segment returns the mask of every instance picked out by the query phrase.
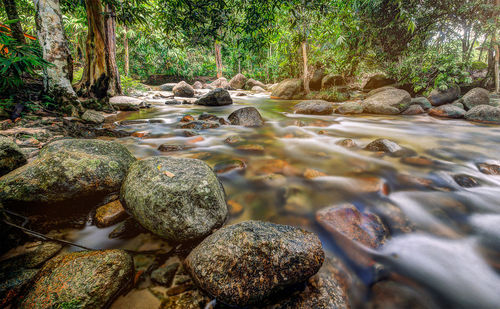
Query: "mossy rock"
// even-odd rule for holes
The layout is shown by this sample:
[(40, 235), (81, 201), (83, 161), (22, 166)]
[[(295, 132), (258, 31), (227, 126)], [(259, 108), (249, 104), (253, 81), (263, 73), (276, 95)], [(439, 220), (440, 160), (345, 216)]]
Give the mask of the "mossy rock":
[(51, 143), (43, 148), (37, 158), (28, 164), (23, 166), (0, 178), (0, 200), (5, 206), (42, 205), (49, 205), (72, 201), (88, 197), (98, 197), (119, 191), (122, 182), (130, 165), (136, 160), (125, 147), (115, 142), (96, 140), (66, 139)]
[(26, 163), (26, 158), (21, 149), (12, 141), (8, 138), (0, 136), (0, 176), (2, 176), (21, 166)]

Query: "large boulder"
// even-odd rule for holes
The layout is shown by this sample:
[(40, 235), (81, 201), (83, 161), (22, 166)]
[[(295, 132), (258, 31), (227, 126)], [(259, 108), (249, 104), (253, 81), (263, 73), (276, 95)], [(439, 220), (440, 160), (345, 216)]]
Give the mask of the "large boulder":
[(12, 141), (8, 138), (0, 136), (0, 177), (23, 165), (27, 162), (26, 158), (21, 149)]
[(175, 242), (185, 242), (202, 238), (210, 234), (212, 230), (221, 226), (224, 222), (228, 213), (224, 190), (211, 168), (202, 161), (193, 159), (166, 157), (155, 157), (139, 161), (132, 165), (123, 184), (120, 196), (122, 203), (129, 213), (144, 227), (155, 234), (167, 240)]
[(256, 86), (258, 86), (264, 89), (267, 89), (266, 85), (259, 81), (252, 79), (248, 79), (246, 82), (245, 89), (249, 89), (249, 90)]
[(294, 106), (294, 112), (297, 114), (323, 115), (327, 115), (332, 114), (333, 110), (333, 104), (329, 102), (321, 100), (307, 100), (309, 101), (304, 101)]
[(33, 279), (33, 283), (27, 290), (24, 296), (19, 298), (18, 308), (86, 308), (90, 309), (107, 307), (120, 291), (126, 287), (133, 278), (134, 274), (134, 265), (131, 256), (123, 250), (109, 250), (105, 251), (84, 251), (58, 256), (48, 261)]
[(264, 125), (264, 121), (262, 117), (257, 109), (253, 107), (246, 107), (237, 110), (230, 114), (228, 118), (232, 125), (238, 125), (248, 127), (259, 127)]
[(428, 98), (430, 102), (433, 106), (438, 106), (446, 104), (451, 103), (457, 99), (459, 98), (461, 92), (460, 91), (460, 87), (456, 86), (455, 87), (451, 87), (445, 90), (434, 89), (430, 94)]
[(274, 89), (271, 96), (274, 97), (282, 99), (292, 99), (298, 96), (302, 95), (303, 89), (303, 83), (301, 79), (288, 79), (279, 83)]
[(394, 80), (389, 78), (384, 74), (378, 73), (380, 74), (375, 74), (371, 76), (367, 79), (362, 87), (364, 91), (368, 91), (386, 86), (390, 85), (395, 84)]
[(280, 292), (292, 285), (303, 282), (318, 272), (324, 260), (324, 254), (321, 243), (316, 235), (298, 228), (265, 222), (247, 221), (220, 229), (200, 243), (188, 256), (185, 261), (186, 268), (198, 286), (222, 302), (230, 305), (241, 306), (246, 306), (259, 303), (275, 293)]
[(247, 79), (243, 74), (239, 73), (233, 77), (229, 82), (230, 87), (234, 89), (242, 89), (244, 88), (247, 81)]
[(203, 84), (199, 81), (195, 81), (192, 86), (194, 90), (195, 89), (203, 89)]
[(452, 118), (457, 119), (464, 118), (466, 111), (463, 109), (457, 106), (450, 104), (446, 104), (436, 107), (435, 107), (429, 110), (429, 115), (439, 117), (448, 118)]
[(161, 91), (173, 91), (173, 88), (178, 84), (176, 83), (167, 83), (165, 84), (164, 84), (160, 86), (159, 87)]
[(267, 91), (266, 90), (259, 86), (255, 86), (251, 88), (251, 92), (252, 91), (260, 93)]
[(422, 109), (426, 111), (433, 107), (432, 106), (432, 105), (428, 99), (424, 97), (416, 97), (411, 100), (411, 105), (418, 105), (422, 107)]
[(321, 90), (322, 85), (322, 81), (325, 76), (325, 73), (323, 68), (319, 68), (314, 71), (314, 72), (309, 83), (310, 90), (317, 91)]
[(359, 114), (363, 113), (364, 108), (362, 104), (362, 102), (357, 101), (353, 101), (351, 102), (347, 102), (343, 103), (337, 108), (336, 113), (343, 114)]
[(109, 103), (116, 109), (122, 111), (136, 111), (140, 109), (141, 108), (145, 108), (147, 104), (143, 100), (131, 97), (123, 96), (117, 96), (109, 98)]
[(489, 105), (490, 102), (489, 91), (485, 89), (481, 88), (474, 88), (465, 94), (461, 100), (467, 110), (468, 110), (480, 105)]
[(99, 140), (67, 139), (50, 143), (43, 148), (36, 159), (25, 165), (0, 178), (0, 201), (6, 205), (17, 206), (24, 204), (52, 204), (71, 201), (87, 197), (97, 197), (119, 191), (122, 182), (130, 165), (136, 160), (124, 146), (114, 142)]
[(83, 120), (86, 122), (96, 124), (102, 124), (105, 120), (105, 118), (103, 114), (97, 111), (88, 109), (83, 114), (81, 118)]
[(173, 89), (173, 92), (175, 97), (185, 97), (189, 98), (194, 97), (194, 91), (193, 87), (184, 81), (180, 81)]
[(488, 105), (481, 105), (474, 107), (468, 111), (465, 115), (466, 119), (471, 121), (487, 123), (496, 124), (500, 124), (500, 107), (496, 107)]
[(333, 87), (339, 86), (343, 86), (347, 83), (342, 75), (334, 74), (329, 74), (325, 76), (324, 76), (322, 80), (322, 83), (321, 88), (323, 89), (327, 89)]
[(199, 105), (210, 106), (222, 106), (229, 105), (233, 104), (233, 101), (229, 93), (226, 89), (221, 88), (217, 88), (213, 90), (212, 90), (195, 101), (195, 104)]
[(380, 92), (379, 92), (369, 97), (363, 101), (364, 113), (381, 114), (386, 114), (390, 115), (399, 114), (404, 111), (410, 106), (411, 102), (411, 98), (410, 94), (406, 91), (400, 89), (393, 88)]

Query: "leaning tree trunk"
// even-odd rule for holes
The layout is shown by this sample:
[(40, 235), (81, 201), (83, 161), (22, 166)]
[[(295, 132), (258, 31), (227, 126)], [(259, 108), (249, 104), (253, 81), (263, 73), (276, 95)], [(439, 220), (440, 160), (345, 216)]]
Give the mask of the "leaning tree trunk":
[(221, 78), (223, 75), (222, 59), (221, 50), (221, 46), (220, 44), (216, 42), (214, 45), (215, 52), (215, 56), (217, 73), (217, 78)]
[(26, 42), (24, 36), (24, 34), (20, 20), (17, 10), (16, 4), (15, 0), (3, 0), (4, 5), (7, 16), (9, 20), (18, 20), (14, 23), (10, 24), (10, 29), (11, 27), (13, 37), (19, 42), (23, 44), (27, 43)]
[(304, 68), (303, 69), (303, 75), (304, 89), (306, 94), (310, 94), (309, 79), (308, 61), (307, 52), (307, 44), (305, 41), (301, 43), (302, 47), (303, 63)]
[(123, 41), (124, 47), (124, 70), (125, 76), (128, 76), (129, 74), (129, 51), (128, 38), (127, 33), (128, 35), (128, 29), (126, 25), (124, 27), (124, 43)]
[(115, 23), (114, 9), (104, 14), (101, 0), (85, 0), (88, 24), (88, 35), (86, 45), (86, 54), (85, 65), (82, 79), (78, 85), (78, 91), (81, 95), (89, 97), (102, 98), (109, 96), (113, 96), (121, 93), (121, 89), (119, 79), (119, 75), (115, 60), (116, 48)]
[(61, 11), (60, 9), (59, 0), (34, 0), (36, 12), (36, 20), (38, 39), (42, 48), (43, 58), (52, 64), (44, 69), (44, 84), (45, 92), (53, 97), (58, 101), (67, 102), (71, 102), (76, 101), (76, 95), (71, 85), (72, 75), (72, 60), (67, 41), (63, 28)]

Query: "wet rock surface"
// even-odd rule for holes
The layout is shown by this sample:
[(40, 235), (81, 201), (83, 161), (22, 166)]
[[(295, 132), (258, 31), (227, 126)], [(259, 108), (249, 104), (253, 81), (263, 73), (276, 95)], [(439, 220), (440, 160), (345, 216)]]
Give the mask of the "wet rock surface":
[(406, 110), (401, 114), (406, 115), (417, 115), (424, 114), (425, 112), (425, 110), (421, 107), (423, 106), (418, 105), (414, 104), (416, 105), (412, 105)]
[(8, 173), (25, 164), (27, 161), (25, 156), (21, 149), (10, 139), (5, 137), (0, 136), (0, 177)]
[(363, 113), (364, 108), (360, 101), (355, 101), (353, 102), (347, 102), (343, 103), (336, 109), (336, 113), (343, 114), (359, 114)]
[(201, 238), (207, 235), (214, 229), (221, 226), (225, 220), (228, 212), (223, 188), (216, 176), (209, 166), (200, 160), (166, 157), (154, 157), (133, 163), (123, 184), (121, 192), (121, 201), (129, 213), (145, 228), (165, 239), (176, 242), (184, 242)]
[(243, 306), (260, 303), (268, 297), (288, 286), (305, 281), (319, 270), (324, 260), (324, 254), (319, 239), (313, 234), (297, 228), (258, 221), (248, 221), (223, 228), (209, 236), (188, 255), (185, 262), (187, 269), (198, 286), (222, 302), (227, 304)]
[(438, 106), (446, 104), (451, 103), (457, 99), (458, 99), (461, 93), (460, 88), (460, 87), (456, 86), (458, 87), (451, 87), (446, 90), (433, 90), (428, 98), (428, 99), (433, 106)]
[(123, 96), (116, 96), (111, 98), (110, 97), (109, 103), (116, 109), (122, 111), (136, 111), (140, 109), (141, 108), (145, 108), (146, 104), (143, 100), (131, 97)]
[(118, 191), (130, 165), (135, 159), (125, 147), (114, 142), (98, 140), (66, 139), (53, 142), (44, 147), (37, 158), (26, 165), (0, 178), (0, 199), (5, 205), (20, 206), (24, 204), (53, 204), (93, 196), (104, 195)]
[(464, 118), (466, 111), (461, 108), (451, 104), (446, 104), (430, 109), (429, 111), (429, 115), (434, 116), (440, 117), (457, 119)]
[(222, 106), (229, 105), (233, 104), (233, 101), (228, 91), (222, 88), (219, 88), (212, 90), (198, 99), (199, 100), (196, 100), (195, 104), (199, 105), (210, 106)]
[(194, 91), (193, 87), (184, 81), (179, 82), (181, 83), (176, 84), (176, 85), (172, 90), (175, 96), (177, 97), (181, 97), (190, 98), (194, 97)]
[(332, 114), (333, 110), (333, 106), (332, 103), (326, 101), (320, 100), (307, 100), (309, 101), (304, 101), (294, 106), (294, 112), (298, 114), (321, 115), (327, 115)]
[(500, 107), (496, 107), (487, 105), (479, 105), (471, 109), (465, 114), (465, 118), (470, 121), (487, 123), (492, 124), (500, 124)]
[(409, 93), (404, 90), (393, 88), (395, 89), (389, 89), (375, 94), (369, 97), (363, 101), (364, 111), (365, 113), (380, 114), (385, 114), (390, 115), (399, 114), (404, 111), (410, 106), (411, 102), (411, 97)]
[(111, 226), (123, 220), (128, 216), (120, 201), (117, 200), (100, 207), (96, 210), (95, 221), (97, 226), (101, 228)]
[(257, 109), (253, 107), (245, 107), (235, 111), (229, 115), (228, 119), (232, 125), (238, 125), (248, 127), (259, 127), (264, 125), (264, 121), (262, 117)]
[(133, 276), (133, 263), (131, 257), (125, 252), (121, 250), (109, 250), (107, 251), (78, 252), (56, 257), (49, 261), (37, 274), (34, 278), (34, 282), (23, 297), (19, 299), (19, 308), (54, 308), (72, 306), (80, 308), (98, 308), (106, 306), (116, 295), (120, 291), (129, 283)]
[(428, 109), (432, 108), (432, 105), (428, 99), (424, 97), (416, 97), (411, 100), (411, 105), (418, 105), (422, 107), (422, 109), (426, 110), (430, 110)]
[(500, 165), (484, 163), (480, 163), (477, 165), (479, 170), (484, 174), (491, 175), (500, 175)]
[(396, 143), (390, 140), (386, 139), (377, 139), (366, 146), (364, 149), (369, 151), (376, 152), (381, 152), (389, 154), (397, 157), (405, 155), (408, 151)]

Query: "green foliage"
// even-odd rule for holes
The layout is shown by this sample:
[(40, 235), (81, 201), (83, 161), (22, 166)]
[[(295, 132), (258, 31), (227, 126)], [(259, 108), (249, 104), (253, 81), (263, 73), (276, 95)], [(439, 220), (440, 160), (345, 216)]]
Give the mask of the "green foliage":
[(39, 46), (34, 44), (19, 44), (16, 40), (2, 32), (0, 32), (0, 46), (4, 46), (0, 52), (0, 91), (2, 92), (9, 93), (18, 89), (24, 84), (23, 76), (38, 76), (40, 70), (50, 65), (49, 63), (42, 58)]
[(479, 71), (484, 70), (488, 68), (488, 65), (485, 63), (481, 61), (475, 61), (471, 63), (471, 67), (470, 67), (472, 71)]
[(140, 82), (124, 75), (122, 75), (120, 79), (121, 83), (121, 86), (124, 94), (128, 95), (138, 90), (140, 91), (144, 91), (147, 89)]

